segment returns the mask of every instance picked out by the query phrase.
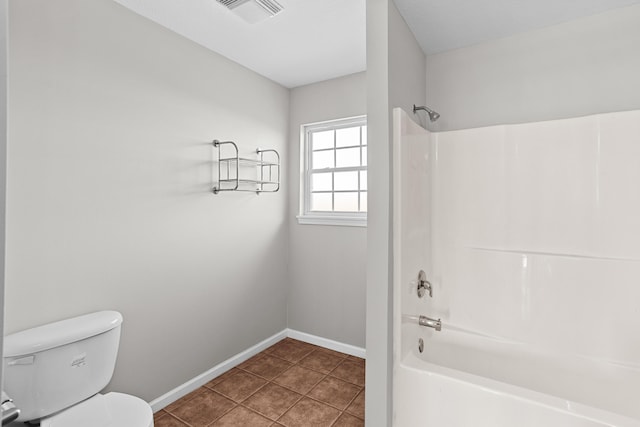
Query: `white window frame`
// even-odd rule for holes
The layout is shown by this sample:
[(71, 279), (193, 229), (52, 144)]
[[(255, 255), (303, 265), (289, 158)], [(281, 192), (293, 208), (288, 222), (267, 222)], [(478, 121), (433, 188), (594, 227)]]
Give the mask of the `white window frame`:
[[(312, 153), (310, 149), (311, 142), (310, 137), (311, 133), (326, 130), (330, 130), (367, 125), (367, 115), (301, 125), (300, 146), (300, 199), (299, 214), (297, 217), (299, 224), (350, 226), (366, 227), (367, 223), (367, 212), (333, 212), (329, 211), (325, 212), (311, 211), (310, 207), (311, 195), (311, 175), (312, 171), (309, 168)], [(362, 166), (355, 168), (335, 168), (325, 169), (328, 171), (352, 170), (353, 169), (362, 170)], [(364, 170), (368, 171), (368, 166), (364, 166)]]

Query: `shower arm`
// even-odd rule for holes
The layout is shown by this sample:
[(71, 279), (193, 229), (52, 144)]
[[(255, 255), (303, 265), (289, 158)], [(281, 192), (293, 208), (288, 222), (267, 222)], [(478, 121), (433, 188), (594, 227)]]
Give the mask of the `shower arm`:
[(415, 114), (420, 110), (426, 111), (428, 115), (431, 122), (435, 122), (440, 117), (439, 113), (425, 106), (416, 106), (414, 103), (413, 108), (413, 113)]

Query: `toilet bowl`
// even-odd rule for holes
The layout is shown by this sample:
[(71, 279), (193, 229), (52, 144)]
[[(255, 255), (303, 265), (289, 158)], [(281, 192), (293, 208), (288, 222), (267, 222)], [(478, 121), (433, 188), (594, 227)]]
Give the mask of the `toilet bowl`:
[(110, 381), (115, 367), (122, 321), (120, 313), (113, 311), (102, 311), (22, 331), (5, 337), (3, 358), (5, 389), (21, 412), (16, 422), (9, 424), (17, 426), (26, 421), (39, 421), (41, 427), (153, 427), (153, 413), (148, 403), (137, 397), (117, 392), (99, 393)]
[(42, 419), (39, 427), (84, 427), (88, 426), (97, 427), (153, 427), (153, 416), (150, 406), (144, 401), (136, 397), (121, 393), (111, 392), (106, 394), (98, 394), (70, 408), (52, 416)]

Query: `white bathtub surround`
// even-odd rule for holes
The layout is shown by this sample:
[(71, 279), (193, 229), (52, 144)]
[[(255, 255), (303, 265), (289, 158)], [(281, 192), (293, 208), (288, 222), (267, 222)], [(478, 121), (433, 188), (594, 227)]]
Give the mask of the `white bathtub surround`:
[[(430, 405), (439, 409), (431, 422), (452, 426), (465, 426), (465, 407), (484, 426), (524, 425), (522, 419), (544, 426), (640, 426), (640, 410), (636, 402), (640, 392), (640, 341), (632, 339), (640, 330), (640, 289), (636, 285), (640, 277), (640, 198), (634, 184), (640, 181), (640, 145), (640, 110), (555, 121), (491, 127), (431, 134), (414, 124), (404, 112), (395, 111), (399, 126), (394, 139), (395, 223), (394, 235), (396, 316), (394, 321), (396, 366), (395, 397), (396, 426), (411, 425), (416, 413), (407, 406), (411, 394), (421, 393), (414, 388), (428, 387), (407, 372), (417, 368), (439, 385), (429, 384)], [(424, 269), (434, 288), (433, 298), (418, 299), (415, 289), (418, 270)], [(442, 332), (419, 327), (405, 317), (417, 314), (443, 319)], [(454, 388), (459, 399), (456, 410), (448, 411), (445, 401)], [(425, 350), (418, 359), (417, 338), (425, 341)]]

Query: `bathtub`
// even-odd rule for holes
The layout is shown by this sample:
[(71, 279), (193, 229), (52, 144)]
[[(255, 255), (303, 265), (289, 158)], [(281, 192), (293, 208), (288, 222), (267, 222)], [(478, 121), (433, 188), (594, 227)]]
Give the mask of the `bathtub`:
[[(625, 176), (637, 173), (637, 136), (640, 132), (640, 111), (627, 112), (558, 121), (434, 133), (426, 131), (401, 109), (394, 109), (393, 176), (393, 427), (640, 427), (640, 264), (640, 240), (626, 237), (640, 234), (640, 199), (622, 199), (616, 189), (625, 188)], [(417, 296), (417, 283), (422, 269), (431, 283), (433, 296)], [(442, 331), (418, 325), (418, 314), (442, 320)], [(585, 210), (594, 199), (600, 201), (593, 214)], [(623, 224), (629, 229), (615, 229), (628, 214), (631, 219)], [(600, 173), (593, 165), (607, 165), (607, 173)]]
[[(612, 427), (640, 427), (639, 414), (640, 394), (637, 389), (639, 370), (632, 367), (568, 356), (563, 357), (534, 350), (525, 346), (467, 331), (444, 326), (441, 332), (432, 332), (406, 321), (402, 328), (402, 339), (416, 344), (396, 365), (394, 374), (395, 388), (394, 426), (401, 427)], [(619, 381), (619, 388), (628, 392), (610, 395), (607, 388), (599, 388), (593, 372), (588, 375), (590, 386), (574, 380), (584, 371), (600, 370), (599, 380), (605, 386), (607, 381)], [(424, 349), (421, 354), (418, 349), (418, 341), (421, 337), (424, 343)], [(575, 381), (566, 381), (569, 376)]]

